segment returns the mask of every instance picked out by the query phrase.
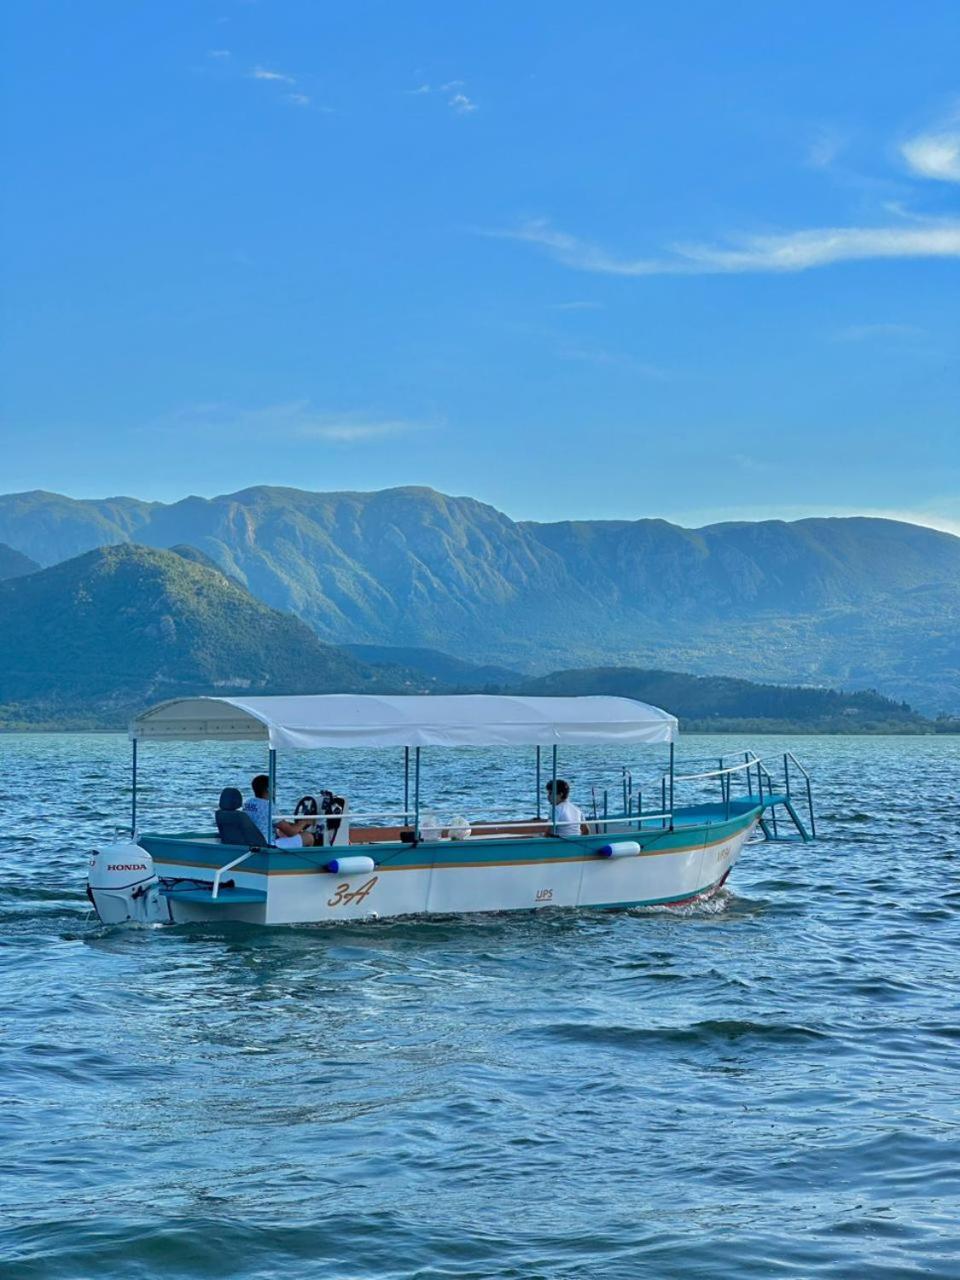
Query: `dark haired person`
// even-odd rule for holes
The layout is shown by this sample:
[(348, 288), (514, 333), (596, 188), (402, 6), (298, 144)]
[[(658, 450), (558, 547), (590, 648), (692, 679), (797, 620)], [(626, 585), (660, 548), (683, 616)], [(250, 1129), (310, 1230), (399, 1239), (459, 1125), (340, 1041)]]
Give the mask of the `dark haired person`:
[(556, 783), (556, 795), (553, 794), (553, 780), (546, 784), (547, 799), (553, 804), (553, 819), (555, 834), (560, 837), (570, 837), (588, 833), (588, 829), (583, 821), (583, 814), (579, 807), (570, 801), (570, 786), (566, 780), (557, 778)]
[(252, 779), (251, 786), (255, 796), (245, 802), (243, 808), (260, 830), (268, 844), (274, 844), (280, 848), (290, 848), (309, 847), (315, 844), (315, 836), (309, 829), (309, 822), (305, 820), (294, 823), (280, 821), (274, 822), (275, 838), (272, 840), (268, 831), (270, 819), (270, 806), (269, 802), (270, 790), (269, 777), (265, 775), (257, 775)]

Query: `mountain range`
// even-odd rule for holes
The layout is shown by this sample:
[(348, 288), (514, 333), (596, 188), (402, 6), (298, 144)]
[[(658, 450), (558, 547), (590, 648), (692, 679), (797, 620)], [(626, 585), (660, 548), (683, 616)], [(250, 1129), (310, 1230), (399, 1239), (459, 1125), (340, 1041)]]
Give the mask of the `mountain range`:
[(128, 544), (94, 550), (46, 569), (0, 582), (0, 727), (122, 727), (134, 712), (165, 698), (196, 694), (330, 692), (512, 692), (532, 694), (613, 694), (662, 704), (677, 712), (686, 728), (843, 732), (928, 732), (955, 728), (947, 722), (935, 726), (908, 708), (874, 693), (843, 694), (823, 689), (786, 688), (738, 680), (623, 667), (555, 672), (541, 678), (470, 662), (428, 649), (357, 645), (347, 649), (326, 644), (299, 618), (268, 608), (189, 545), (168, 551)]
[(469, 662), (542, 675), (558, 667), (626, 665), (789, 683), (874, 688), (931, 712), (960, 710), (960, 538), (902, 522), (861, 517), (725, 523), (691, 531), (658, 519), (544, 523), (516, 522), (487, 504), (422, 488), (402, 488), (370, 493), (316, 493), (284, 488), (259, 487), (211, 499), (191, 497), (169, 504), (126, 498), (79, 500), (39, 491), (0, 497), (0, 540), (45, 567), (100, 546), (135, 542), (160, 549), (188, 544), (269, 607), (296, 614), (329, 644), (439, 649)]

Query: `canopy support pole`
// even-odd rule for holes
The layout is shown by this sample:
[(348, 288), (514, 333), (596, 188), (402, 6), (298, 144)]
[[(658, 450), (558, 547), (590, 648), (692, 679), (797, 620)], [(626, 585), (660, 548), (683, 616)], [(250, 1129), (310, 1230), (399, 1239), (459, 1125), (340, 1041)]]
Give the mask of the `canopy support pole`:
[(414, 834), (415, 842), (419, 842), (420, 836), (420, 747), (415, 747), (414, 786), (414, 807), (415, 813)]
[(408, 746), (404, 748), (404, 800), (403, 804), (404, 810), (404, 824), (409, 814), (409, 795), (410, 773), (410, 750)]
[(267, 838), (269, 845), (274, 843), (272, 816), (275, 800), (276, 776), (276, 749), (270, 748), (268, 758), (269, 793), (268, 798), (268, 825)]
[(553, 835), (556, 835), (556, 810), (557, 788), (558, 758), (558, 749), (555, 744), (552, 749), (552, 775), (551, 798), (551, 830)]
[(538, 744), (536, 748), (536, 816), (539, 821), (542, 815), (541, 808), (541, 748)]
[(675, 744), (671, 741), (669, 751), (669, 798), (670, 830), (673, 831), (674, 827), (674, 793), (675, 771)]
[(131, 839), (135, 841), (137, 834), (137, 796), (138, 774), (138, 741), (135, 736), (132, 740), (132, 779), (131, 802)]

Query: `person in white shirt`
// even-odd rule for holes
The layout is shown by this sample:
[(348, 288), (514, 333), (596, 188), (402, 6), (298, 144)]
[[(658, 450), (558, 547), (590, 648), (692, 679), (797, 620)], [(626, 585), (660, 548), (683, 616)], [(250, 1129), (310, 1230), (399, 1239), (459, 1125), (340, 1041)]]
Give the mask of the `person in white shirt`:
[(252, 781), (253, 798), (246, 801), (243, 807), (261, 832), (267, 844), (272, 844), (279, 848), (292, 848), (309, 847), (316, 843), (315, 836), (309, 829), (310, 824), (306, 821), (291, 823), (283, 821), (274, 822), (274, 836), (271, 841), (269, 830), (270, 796), (269, 776), (265, 775), (257, 775)]
[[(570, 793), (569, 783), (562, 779), (557, 779), (555, 796), (553, 780), (546, 784), (546, 794), (553, 807), (553, 821), (555, 825), (555, 834), (560, 837), (570, 837), (588, 833), (588, 829), (584, 823), (582, 810), (569, 799)], [(548, 827), (548, 834), (552, 834)]]

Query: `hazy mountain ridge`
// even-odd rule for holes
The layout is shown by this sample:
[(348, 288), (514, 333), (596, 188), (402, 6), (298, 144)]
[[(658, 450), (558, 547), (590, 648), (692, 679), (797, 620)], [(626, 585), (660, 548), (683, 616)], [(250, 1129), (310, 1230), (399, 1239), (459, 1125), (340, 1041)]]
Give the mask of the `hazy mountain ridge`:
[(474, 662), (537, 670), (612, 662), (778, 681), (878, 688), (932, 710), (960, 708), (960, 538), (916, 526), (870, 518), (725, 523), (690, 531), (661, 520), (519, 523), (473, 498), (454, 498), (418, 487), (367, 493), (311, 493), (294, 489), (259, 487), (212, 499), (191, 497), (170, 505), (120, 498), (83, 502), (42, 493), (0, 497), (0, 540), (45, 563), (106, 543), (135, 540), (161, 548), (189, 542), (268, 604), (297, 613), (328, 642), (437, 648)]
[(524, 675), (515, 670), (490, 664), (473, 663), (432, 649), (420, 647), (401, 647), (359, 644), (355, 645), (348, 644), (341, 647), (363, 662), (374, 664), (386, 664), (415, 673), (437, 687), (470, 689), (475, 692), (490, 687), (512, 687), (523, 681)]
[(578, 579), (604, 583), (604, 591), (621, 600), (625, 591), (676, 603), (673, 582), (682, 582), (691, 593), (677, 603), (698, 609), (706, 603), (747, 613), (854, 605), (899, 590), (940, 583), (950, 574), (960, 588), (960, 539), (925, 528), (884, 519), (848, 517), (725, 523), (690, 531), (663, 521), (598, 522), (528, 525), (538, 539), (555, 551)]
[(22, 553), (0, 542), (0, 581), (26, 575), (36, 571), (41, 567), (38, 563)]
[(871, 693), (848, 695), (820, 689), (784, 689), (745, 681), (623, 668), (559, 671), (537, 680), (502, 668), (474, 665), (444, 653), (423, 649), (356, 646), (354, 654), (324, 644), (306, 624), (268, 608), (186, 545), (172, 552), (132, 544), (99, 549), (0, 585), (0, 726), (121, 727), (135, 711), (164, 698), (214, 693), (513, 691), (540, 694), (615, 694), (656, 702), (678, 713), (686, 727), (813, 730), (832, 732), (930, 732), (933, 726), (908, 708)]

